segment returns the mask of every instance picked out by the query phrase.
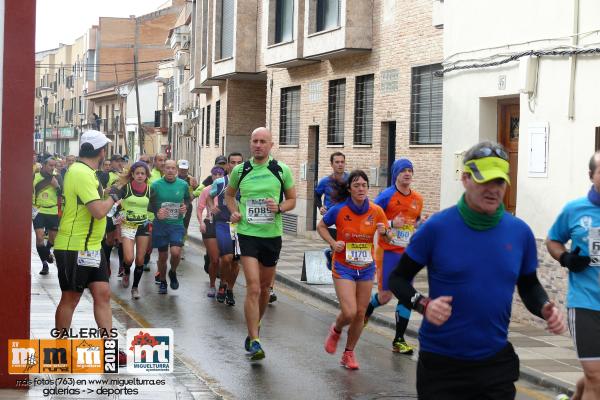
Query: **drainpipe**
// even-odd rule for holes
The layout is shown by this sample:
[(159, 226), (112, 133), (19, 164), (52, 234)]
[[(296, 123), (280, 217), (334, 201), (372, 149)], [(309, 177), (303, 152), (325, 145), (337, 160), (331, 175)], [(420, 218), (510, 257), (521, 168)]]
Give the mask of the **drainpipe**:
[[(571, 55), (570, 71), (569, 92), (568, 115), (568, 119), (573, 120), (574, 118), (575, 83), (577, 56), (578, 55)], [(572, 46), (577, 46), (579, 41), (578, 39), (579, 29), (579, 16), (580, 0), (574, 0), (573, 28)]]

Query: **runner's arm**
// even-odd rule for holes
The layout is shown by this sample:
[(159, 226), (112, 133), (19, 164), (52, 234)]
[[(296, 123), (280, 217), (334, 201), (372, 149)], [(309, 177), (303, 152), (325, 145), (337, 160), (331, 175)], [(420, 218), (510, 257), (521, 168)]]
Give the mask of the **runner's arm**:
[(389, 278), (389, 288), (398, 299), (400, 303), (409, 309), (417, 309), (417, 304), (413, 303), (413, 299), (417, 299), (419, 294), (416, 289), (412, 286), (411, 282), (424, 265), (418, 263), (409, 257), (405, 252), (402, 256), (398, 265), (391, 274)]
[(543, 319), (542, 312), (542, 308), (549, 300), (547, 293), (539, 281), (536, 272), (532, 274), (524, 275), (520, 276), (517, 282), (518, 293), (527, 309), (533, 314)]
[(156, 215), (158, 213), (159, 207), (157, 195), (155, 190), (151, 190), (147, 210)]
[(284, 196), (285, 200), (279, 204), (279, 211), (281, 212), (285, 212), (290, 211), (294, 209), (296, 205), (296, 190), (294, 186), (291, 187), (291, 188), (284, 190)]
[(563, 253), (567, 250), (564, 244), (558, 241), (547, 239), (546, 242), (546, 246), (550, 254), (556, 261), (560, 261), (560, 258)]
[(99, 220), (105, 217), (115, 203), (115, 202), (111, 197), (107, 197), (109, 198), (103, 200), (99, 199), (98, 200), (94, 200), (86, 204), (86, 206), (90, 213), (95, 219)]
[[(225, 191), (224, 198), (225, 196), (225, 203), (231, 214), (232, 213), (239, 213), (239, 207), (235, 199), (236, 194), (237, 190), (232, 187), (228, 185)], [(294, 205), (295, 203), (295, 197), (294, 199)]]

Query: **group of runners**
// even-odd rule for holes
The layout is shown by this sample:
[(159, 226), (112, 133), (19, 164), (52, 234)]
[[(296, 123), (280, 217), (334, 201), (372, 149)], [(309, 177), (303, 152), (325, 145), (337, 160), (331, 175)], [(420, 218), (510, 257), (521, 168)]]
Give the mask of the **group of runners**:
[[(504, 210), (503, 199), (509, 180), (509, 157), (499, 144), (483, 141), (464, 153), (462, 181), (465, 191), (455, 206), (437, 212), (428, 219), (423, 216), (423, 197), (410, 187), (415, 171), (412, 162), (404, 157), (393, 162), (391, 185), (371, 201), (368, 175), (363, 170), (345, 171), (345, 156), (340, 151), (331, 155), (332, 174), (321, 180), (315, 189), (315, 202), (322, 216), (316, 230), (329, 246), (326, 252), (341, 310), (325, 336), (325, 351), (334, 354), (345, 327), (349, 329), (340, 364), (349, 369), (360, 368), (354, 350), (373, 310), (396, 297), (396, 331), (391, 350), (410, 355), (414, 350), (404, 337), (412, 309), (424, 315), (419, 334), (417, 390), (421, 399), (514, 399), (520, 364), (507, 335), (515, 286), (527, 310), (546, 321), (549, 332), (559, 334), (566, 330), (565, 318), (539, 282), (536, 271), (538, 263), (536, 242), (529, 225)], [(59, 180), (54, 159), (45, 159), (33, 180), (33, 217), (37, 249), (46, 274), (53, 244), (62, 295), (56, 314), (56, 328), (68, 328), (82, 290), (89, 288), (94, 300), (94, 312), (99, 328), (111, 328), (112, 320), (109, 299), (110, 252), (115, 245), (121, 248), (120, 266), (123, 286), (128, 287), (133, 266), (132, 298), (140, 298), (138, 286), (151, 248), (158, 249), (156, 281), (161, 295), (178, 288), (177, 270), (191, 214), (192, 200), (198, 196), (197, 214), (208, 257), (206, 268), (210, 278), (207, 296), (235, 306), (234, 289), (241, 263), (246, 283), (244, 311), (248, 331), (244, 344), (249, 360), (261, 360), (267, 355), (260, 339), (261, 323), (269, 303), (282, 244), (282, 214), (296, 208), (295, 182), (290, 168), (270, 155), (273, 143), (269, 129), (259, 127), (251, 133), (249, 161), (238, 152), (217, 158), (209, 176), (200, 184), (187, 173), (189, 162), (169, 160), (162, 154), (155, 155), (151, 170), (146, 155), (122, 172), (121, 156), (113, 156), (104, 171), (98, 172), (110, 141), (99, 131), (86, 131), (81, 138), (79, 158)], [(589, 164), (592, 187), (587, 197), (568, 203), (550, 230), (546, 244), (551, 255), (569, 270), (568, 323), (584, 372), (574, 399), (600, 399), (600, 347), (595, 339), (600, 329), (600, 172), (600, 153), (595, 153)], [(416, 274), (426, 267), (430, 294), (419, 293), (411, 284)], [(375, 276), (378, 283), (377, 293), (371, 294)], [(59, 224), (57, 207), (61, 206), (63, 214)], [(106, 228), (110, 218), (116, 228)], [(572, 240), (570, 252), (564, 245)]]

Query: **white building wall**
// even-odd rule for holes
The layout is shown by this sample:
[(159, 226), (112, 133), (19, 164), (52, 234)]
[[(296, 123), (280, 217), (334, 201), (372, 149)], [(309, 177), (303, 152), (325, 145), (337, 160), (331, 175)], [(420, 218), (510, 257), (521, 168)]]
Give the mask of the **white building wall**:
[[(465, 150), (480, 140), (497, 140), (497, 101), (502, 98), (520, 96), (520, 124), (516, 214), (530, 224), (537, 238), (544, 238), (551, 224), (566, 201), (586, 194), (590, 184), (587, 172), (587, 164), (594, 149), (596, 127), (600, 126), (600, 107), (597, 99), (600, 92), (600, 55), (578, 57), (576, 66), (574, 119), (568, 119), (568, 106), (571, 62), (569, 57), (542, 57), (539, 63), (537, 93), (530, 111), (527, 94), (519, 94), (521, 79), (518, 62), (511, 62), (502, 66), (451, 72), (444, 75), (444, 103), (441, 208), (455, 204), (463, 189), (461, 183), (456, 178), (455, 153)], [(507, 0), (499, 3), (475, 0), (446, 0), (444, 6), (444, 50), (447, 61), (475, 59), (533, 49), (538, 50), (570, 45), (573, 31), (574, 11), (573, 3), (559, 0)], [(530, 177), (528, 173), (529, 153), (528, 125), (545, 121), (549, 126), (548, 177)], [(579, 33), (600, 30), (600, 1), (580, 0)], [(600, 47), (600, 33), (580, 34), (579, 45)], [(499, 76), (505, 76), (505, 88), (499, 89)], [(557, 40), (539, 40), (561, 38)]]

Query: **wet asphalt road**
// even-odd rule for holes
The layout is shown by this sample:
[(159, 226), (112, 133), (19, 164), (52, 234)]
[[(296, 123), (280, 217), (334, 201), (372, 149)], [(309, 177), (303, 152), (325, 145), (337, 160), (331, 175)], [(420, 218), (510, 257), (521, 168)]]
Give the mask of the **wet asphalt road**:
[[(322, 303), (282, 287), (276, 290), (279, 300), (268, 309), (261, 328), (261, 341), (267, 358), (254, 364), (246, 360), (243, 346), (246, 330), (243, 312), (244, 288), (243, 271), (238, 279), (239, 286), (235, 290), (237, 305), (230, 307), (207, 298), (208, 276), (203, 269), (203, 249), (193, 244), (186, 249), (185, 258), (178, 270), (180, 288), (176, 291), (169, 289), (169, 295), (158, 295), (154, 279), (156, 253), (152, 254), (152, 272), (145, 272), (139, 288), (142, 298), (133, 302), (130, 297), (130, 289), (120, 288), (120, 281), (113, 276), (111, 282), (113, 294), (129, 313), (144, 325), (173, 328), (176, 353), (226, 398), (255, 399), (416, 399), (415, 382), (416, 362), (409, 357), (391, 353), (392, 331), (372, 327), (364, 331), (356, 350), (360, 371), (350, 371), (338, 365), (345, 340), (343, 335), (336, 355), (328, 355), (323, 348), (323, 342), (336, 310)], [(548, 399), (554, 397), (551, 393), (519, 381), (519, 399)], [(117, 265), (116, 255), (112, 258), (113, 268)]]

